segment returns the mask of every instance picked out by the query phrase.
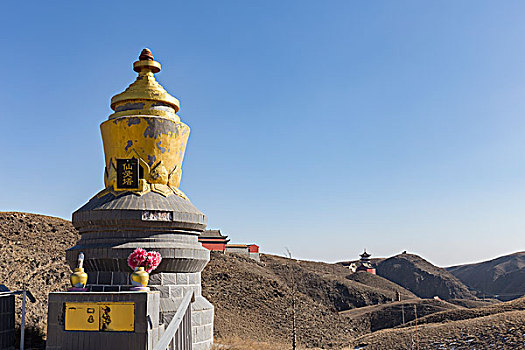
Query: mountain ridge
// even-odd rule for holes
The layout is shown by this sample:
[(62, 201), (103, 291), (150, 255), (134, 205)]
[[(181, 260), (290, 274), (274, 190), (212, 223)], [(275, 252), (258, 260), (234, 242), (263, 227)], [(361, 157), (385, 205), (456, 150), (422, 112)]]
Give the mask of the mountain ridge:
[(489, 260), (476, 263), (457, 265), (446, 268), (449, 272), (455, 276), (471, 289), (477, 291), (478, 297), (491, 296), (505, 301), (514, 299), (525, 295), (525, 251), (521, 251), (505, 255)]
[(414, 254), (402, 253), (386, 259), (382, 260), (376, 267), (377, 274), (409, 290), (421, 298), (432, 298), (437, 296), (442, 299), (477, 299), (477, 297), (457, 278), (445, 269), (436, 266), (419, 256)]

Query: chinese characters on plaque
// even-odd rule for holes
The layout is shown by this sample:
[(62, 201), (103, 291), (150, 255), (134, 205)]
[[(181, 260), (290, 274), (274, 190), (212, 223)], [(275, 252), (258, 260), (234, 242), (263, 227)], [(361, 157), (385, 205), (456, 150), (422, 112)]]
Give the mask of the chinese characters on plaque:
[(139, 190), (139, 163), (137, 158), (133, 158), (131, 159), (116, 159), (117, 169), (117, 190)]

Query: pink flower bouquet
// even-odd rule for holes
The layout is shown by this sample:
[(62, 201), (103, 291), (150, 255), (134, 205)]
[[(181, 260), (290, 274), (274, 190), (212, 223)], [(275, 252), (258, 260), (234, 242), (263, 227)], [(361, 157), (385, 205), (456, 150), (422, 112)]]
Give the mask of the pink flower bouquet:
[(144, 267), (145, 272), (149, 273), (158, 267), (162, 259), (160, 253), (153, 251), (148, 252), (141, 248), (136, 248), (128, 257), (127, 261), (128, 265), (131, 269), (135, 270), (139, 267)]

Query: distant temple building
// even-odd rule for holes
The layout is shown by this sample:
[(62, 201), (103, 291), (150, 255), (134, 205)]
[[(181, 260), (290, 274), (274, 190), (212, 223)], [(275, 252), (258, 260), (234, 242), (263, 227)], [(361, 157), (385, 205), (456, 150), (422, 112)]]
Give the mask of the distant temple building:
[(357, 265), (356, 270), (357, 271), (365, 271), (374, 274), (376, 274), (376, 270), (373, 264), (370, 260), (371, 254), (368, 254), (365, 249), (363, 253), (359, 256), (361, 257)]
[(224, 252), (225, 250), (226, 244), (230, 241), (227, 236), (222, 235), (220, 230), (205, 230), (199, 237), (199, 242), (201, 242), (202, 246), (212, 251), (219, 251)]
[(259, 246), (255, 244), (228, 244), (229, 241), (228, 236), (222, 235), (221, 230), (207, 230), (199, 236), (199, 242), (201, 242), (202, 246), (212, 251), (219, 251), (228, 254), (239, 254), (253, 259), (260, 262), (259, 250)]

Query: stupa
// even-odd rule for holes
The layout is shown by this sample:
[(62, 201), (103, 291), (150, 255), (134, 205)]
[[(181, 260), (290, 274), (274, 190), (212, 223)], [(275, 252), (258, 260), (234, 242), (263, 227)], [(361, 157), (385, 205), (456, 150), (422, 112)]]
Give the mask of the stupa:
[(71, 267), (75, 267), (78, 254), (83, 251), (85, 257), (84, 266), (88, 276), (88, 289), (93, 292), (116, 292), (129, 290), (131, 269), (127, 266), (127, 257), (135, 248), (158, 251), (162, 256), (162, 261), (158, 268), (150, 274), (149, 284), (151, 289), (160, 291), (160, 312), (159, 321), (165, 325), (169, 323), (186, 293), (193, 292), (195, 297), (192, 307), (192, 321), (193, 349), (211, 349), (213, 334), (213, 307), (201, 294), (201, 272), (209, 261), (210, 253), (198, 241), (198, 237), (206, 229), (207, 217), (196, 208), (179, 188), (183, 158), (190, 130), (177, 114), (180, 107), (179, 101), (168, 93), (155, 79), (155, 74), (161, 70), (161, 65), (154, 58), (150, 50), (144, 49), (132, 67), (138, 74), (137, 79), (123, 92), (111, 98), (111, 107), (114, 112), (100, 126), (103, 140), (105, 159), (104, 182), (106, 187), (73, 214), (72, 222), (82, 236), (75, 246), (67, 251), (66, 257)]

